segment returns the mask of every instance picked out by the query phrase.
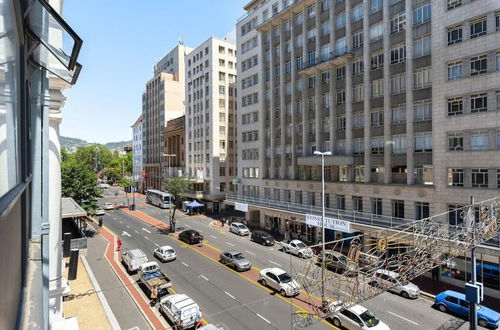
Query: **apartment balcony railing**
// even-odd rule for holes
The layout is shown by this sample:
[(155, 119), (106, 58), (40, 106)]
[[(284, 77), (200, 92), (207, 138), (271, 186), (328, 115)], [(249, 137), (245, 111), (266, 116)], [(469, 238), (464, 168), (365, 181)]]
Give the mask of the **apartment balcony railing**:
[(307, 75), (314, 73), (318, 71), (324, 71), (328, 69), (332, 65), (338, 66), (345, 65), (348, 59), (353, 59), (353, 53), (348, 50), (340, 50), (342, 51), (331, 52), (327, 54), (315, 58), (306, 62), (299, 71), (299, 73)]
[[(398, 230), (397, 229), (410, 224), (416, 220), (383, 215), (379, 215), (371, 213), (367, 213), (350, 210), (345, 210), (330, 208), (325, 208), (325, 216), (352, 222), (353, 224), (367, 225)], [(300, 214), (305, 214), (322, 215), (322, 210), (321, 206), (314, 206), (276, 200), (270, 198), (264, 199), (253, 197), (245, 196), (238, 194), (226, 194), (226, 202), (233, 202), (243, 203), (266, 208)], [(500, 248), (500, 234), (496, 237), (483, 244), (486, 246)], [(448, 221), (446, 213), (446, 219), (437, 218), (436, 221)]]
[(268, 30), (271, 26), (280, 24), (282, 19), (286, 16), (292, 16), (301, 12), (304, 7), (308, 7), (314, 4), (316, 0), (290, 0), (289, 3), (280, 10), (275, 12), (272, 12), (270, 17), (263, 20), (263, 22), (256, 27), (257, 30)]

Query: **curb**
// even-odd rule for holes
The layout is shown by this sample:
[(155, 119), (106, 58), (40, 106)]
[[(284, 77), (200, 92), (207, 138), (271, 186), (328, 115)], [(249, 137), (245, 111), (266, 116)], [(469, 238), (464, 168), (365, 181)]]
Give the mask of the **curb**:
[(109, 304), (100, 287), (97, 280), (94, 275), (89, 264), (88, 263), (85, 256), (82, 255), (81, 258), (84, 266), (88, 274), (94, 288), (101, 303), (103, 307), (107, 317), (111, 325), (114, 330), (120, 330), (121, 328), (114, 314), (109, 305)]
[(420, 292), (420, 296), (421, 296), (426, 299), (434, 301), (436, 296), (432, 294), (427, 292), (422, 291)]

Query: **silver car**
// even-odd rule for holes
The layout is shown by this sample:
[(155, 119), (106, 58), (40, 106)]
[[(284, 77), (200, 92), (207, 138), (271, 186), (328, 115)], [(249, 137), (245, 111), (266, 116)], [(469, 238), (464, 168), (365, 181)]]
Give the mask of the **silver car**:
[(400, 275), (397, 273), (392, 271), (381, 269), (379, 269), (375, 272), (374, 277), (370, 283), (372, 286), (384, 288), (388, 288), (388, 291), (398, 294), (405, 298), (418, 298), (420, 293), (419, 287), (416, 285), (406, 280), (402, 280)]
[(241, 236), (245, 236), (250, 234), (250, 231), (247, 226), (241, 223), (237, 222), (233, 222), (230, 226), (229, 231), (239, 235)]
[(220, 262), (225, 265), (239, 271), (245, 271), (251, 269), (252, 265), (250, 261), (240, 252), (238, 251), (222, 251), (220, 254)]
[(163, 246), (154, 250), (154, 255), (163, 262), (175, 260), (176, 258), (176, 253), (174, 249), (170, 246)]

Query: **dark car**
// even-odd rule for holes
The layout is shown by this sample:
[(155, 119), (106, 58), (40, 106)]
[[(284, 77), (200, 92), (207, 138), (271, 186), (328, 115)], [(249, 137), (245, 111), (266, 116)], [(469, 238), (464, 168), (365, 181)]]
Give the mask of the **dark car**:
[(201, 242), (204, 238), (198, 231), (191, 229), (183, 231), (179, 235), (179, 239), (189, 244), (196, 244)]
[(275, 244), (275, 242), (272, 236), (269, 234), (265, 232), (261, 231), (255, 231), (251, 233), (250, 240), (263, 245), (271, 246)]

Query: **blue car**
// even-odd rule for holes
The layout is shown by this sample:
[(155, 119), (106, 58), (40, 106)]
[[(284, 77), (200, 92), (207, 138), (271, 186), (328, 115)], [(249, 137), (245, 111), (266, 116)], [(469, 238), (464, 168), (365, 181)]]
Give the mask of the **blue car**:
[[(447, 290), (442, 292), (435, 297), (435, 305), (441, 312), (450, 312), (467, 319), (469, 318), (469, 303), (464, 294), (451, 290)], [(480, 326), (495, 329), (500, 325), (500, 313), (486, 307), (479, 305), (477, 313), (478, 323)]]

